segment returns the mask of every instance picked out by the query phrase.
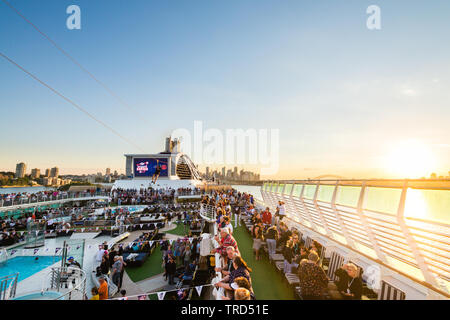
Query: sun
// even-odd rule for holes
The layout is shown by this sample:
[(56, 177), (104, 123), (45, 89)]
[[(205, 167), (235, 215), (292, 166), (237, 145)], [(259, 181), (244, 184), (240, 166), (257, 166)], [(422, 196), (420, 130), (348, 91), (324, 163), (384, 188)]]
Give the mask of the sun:
[(424, 143), (418, 140), (405, 140), (392, 145), (391, 149), (385, 158), (385, 163), (384, 165), (387, 172), (399, 178), (418, 178), (427, 176), (435, 169), (435, 158), (429, 147)]

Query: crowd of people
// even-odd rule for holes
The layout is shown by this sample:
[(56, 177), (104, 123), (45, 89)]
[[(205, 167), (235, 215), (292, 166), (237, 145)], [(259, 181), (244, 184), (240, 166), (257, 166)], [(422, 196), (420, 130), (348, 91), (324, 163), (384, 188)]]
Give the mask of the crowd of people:
[[(169, 285), (177, 285), (181, 286), (184, 282), (188, 282), (192, 280), (197, 265), (200, 252), (200, 243), (197, 236), (190, 241), (188, 237), (175, 240), (171, 243), (167, 240), (162, 240), (160, 243), (160, 248), (162, 252), (164, 269), (164, 276)], [(178, 283), (175, 283), (175, 279), (177, 279)]]
[(120, 292), (121, 290), (126, 263), (123, 257), (124, 249), (122, 244), (119, 244), (108, 249), (106, 241), (104, 244), (100, 245), (97, 253), (96, 260), (100, 264), (96, 271), (99, 278), (99, 287), (93, 287), (91, 292), (92, 296), (91, 300), (105, 300), (109, 299), (108, 290), (108, 283), (107, 278), (109, 277), (116, 286)]
[[(255, 260), (260, 260), (263, 243), (267, 244), (267, 252), (269, 256), (280, 250), (284, 258), (284, 272), (298, 275), (302, 300), (316, 300), (330, 297), (330, 281), (322, 266), (323, 257), (322, 253), (323, 247), (316, 241), (312, 241), (310, 246), (306, 247), (297, 229), (290, 229), (285, 220), (286, 211), (284, 202), (280, 200), (273, 215), (268, 207), (262, 210), (257, 209), (251, 195), (232, 190), (228, 191), (215, 192), (210, 196), (206, 196), (202, 199), (202, 203), (214, 206), (217, 213), (217, 222), (220, 236), (216, 238), (220, 245), (216, 252), (221, 254), (223, 267), (218, 269), (224, 278), (215, 286), (224, 288), (226, 293), (224, 299), (240, 299), (244, 297), (251, 299), (255, 297), (251, 284), (251, 269), (240, 255), (237, 242), (233, 237), (233, 226), (231, 222), (234, 214), (235, 226), (245, 215), (252, 222), (251, 234), (253, 241), (253, 249)], [(362, 281), (358, 267), (351, 263), (347, 263), (336, 271), (337, 279), (335, 289), (342, 299), (361, 299), (362, 291)]]
[(88, 195), (94, 196), (96, 193), (100, 192), (107, 193), (107, 189), (101, 188), (88, 187), (82, 191), (73, 191), (73, 192), (58, 190), (46, 190), (37, 192), (33, 192), (1, 193), (0, 196), (0, 207), (32, 202), (30, 203), (49, 201), (62, 198), (73, 197), (75, 198)]
[(127, 189), (117, 188), (112, 190), (111, 193), (112, 203), (119, 205), (149, 205), (157, 203), (173, 203), (174, 198), (176, 190), (171, 188), (162, 188), (158, 189), (150, 187), (149, 188), (133, 189)]
[(43, 191), (32, 193), (27, 192), (9, 193), (0, 194), (0, 205), (11, 205), (14, 203), (24, 203), (42, 201), (47, 201), (53, 198), (57, 198), (59, 196), (67, 196), (68, 194), (66, 191), (49, 190)]
[[(303, 300), (316, 300), (323, 299), (329, 296), (329, 285), (330, 281), (322, 266), (322, 246), (316, 241), (312, 241), (309, 247), (306, 246), (297, 229), (291, 229), (283, 220), (285, 213), (284, 203), (280, 200), (275, 213), (272, 217), (269, 207), (261, 212), (253, 207), (248, 212), (253, 225), (251, 231), (253, 239), (253, 248), (257, 260), (260, 259), (260, 252), (263, 241), (267, 242), (267, 251), (269, 256), (276, 253), (277, 248), (280, 248), (284, 259), (284, 273), (297, 274), (300, 282), (301, 296)], [(337, 288), (339, 293), (343, 299), (361, 299), (362, 291), (362, 280), (358, 272), (358, 268), (353, 264), (346, 264), (337, 271), (338, 279)]]

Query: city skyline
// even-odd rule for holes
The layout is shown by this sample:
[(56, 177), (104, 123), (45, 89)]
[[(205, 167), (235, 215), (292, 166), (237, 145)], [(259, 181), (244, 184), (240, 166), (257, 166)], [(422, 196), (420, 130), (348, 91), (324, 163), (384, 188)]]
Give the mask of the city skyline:
[[(381, 9), (382, 30), (368, 30), (366, 9), (373, 2), (351, 0), (344, 3), (286, 1), (282, 5), (272, 0), (213, 2), (204, 0), (198, 8), (181, 1), (166, 2), (138, 0), (128, 3), (126, 15), (120, 1), (77, 1), (83, 20), (81, 30), (68, 30), (66, 9), (73, 1), (14, 1), (13, 5), (60, 46), (103, 82), (130, 107), (120, 103), (56, 49), (40, 34), (4, 4), (0, 3), (0, 27), (1, 51), (66, 95), (132, 143), (127, 143), (4, 60), (0, 59), (0, 111), (9, 117), (0, 128), (1, 141), (0, 170), (11, 171), (22, 160), (32, 168), (59, 167), (63, 174), (95, 173), (106, 167), (120, 171), (124, 170), (124, 154), (140, 152), (136, 146), (153, 153), (163, 150), (164, 138), (177, 128), (192, 130), (194, 121), (202, 120), (206, 127), (224, 131), (230, 128), (280, 129), (279, 173), (261, 179), (298, 179), (331, 174), (351, 178), (418, 178), (432, 174), (447, 175), (450, 156), (450, 134), (448, 127), (450, 95), (447, 89), (450, 83), (448, 16), (450, 3), (444, 0), (425, 3), (418, 1), (375, 1)], [(256, 165), (244, 165), (250, 170), (257, 170)], [(201, 169), (208, 164), (198, 163)]]

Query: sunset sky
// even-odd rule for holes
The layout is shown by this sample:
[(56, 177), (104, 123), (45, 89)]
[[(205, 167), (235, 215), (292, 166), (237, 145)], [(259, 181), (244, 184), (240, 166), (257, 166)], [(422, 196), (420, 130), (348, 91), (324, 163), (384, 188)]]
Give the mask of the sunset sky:
[[(124, 173), (125, 153), (160, 152), (164, 147), (164, 138), (177, 128), (193, 129), (195, 119), (201, 121), (206, 129), (280, 129), (279, 155), (280, 169), (277, 175), (262, 178), (297, 179), (332, 174), (352, 178), (396, 178), (429, 176), (432, 171), (445, 176), (450, 170), (450, 36), (450, 1), (388, 1), (374, 0), (322, 1), (276, 0), (186, 1), (135, 0), (125, 1), (9, 0), (19, 11), (107, 86), (130, 107), (123, 105), (60, 52), (4, 3), (0, 0), (0, 51), (71, 99), (133, 143), (127, 143), (0, 57), (0, 170), (14, 171), (17, 162), (25, 162), (29, 169), (59, 166), (61, 174), (104, 172), (106, 166)], [(81, 7), (81, 30), (68, 30), (66, 7), (75, 3)], [(381, 8), (381, 30), (367, 30), (367, 7), (373, 3)]]

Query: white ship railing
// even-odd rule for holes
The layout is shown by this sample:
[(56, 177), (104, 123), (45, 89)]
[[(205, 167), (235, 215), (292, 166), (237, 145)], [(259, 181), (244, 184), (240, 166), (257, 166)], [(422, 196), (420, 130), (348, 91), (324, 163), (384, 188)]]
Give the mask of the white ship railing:
[(216, 209), (214, 206), (202, 203), (200, 207), (200, 211), (199, 212), (201, 217), (207, 221), (209, 222), (213, 222), (216, 221)]
[(19, 272), (14, 274), (2, 277), (0, 277), (0, 300), (8, 300), (15, 297), (18, 280)]
[(92, 192), (60, 192), (54, 196), (53, 194), (47, 195), (34, 195), (18, 198), (20, 199), (0, 199), (0, 208), (12, 207), (21, 206), (25, 207), (29, 206), (33, 206), (37, 204), (44, 204), (53, 202), (57, 201), (70, 200), (78, 200), (101, 199), (109, 197), (110, 193), (106, 191)]
[[(308, 230), (321, 237), (335, 242), (383, 265), (450, 298), (450, 227), (449, 223), (434, 221), (430, 219), (405, 216), (405, 208), (409, 194), (413, 194), (424, 186), (427, 182), (406, 180), (361, 180), (357, 181), (341, 180), (306, 180), (302, 181), (275, 181), (264, 183), (260, 190), (265, 204), (274, 211), (280, 200), (284, 202), (288, 219), (304, 230)], [(450, 199), (450, 188), (432, 188), (445, 191), (445, 197)], [(390, 192), (388, 199), (382, 196), (383, 192)], [(448, 180), (441, 183), (450, 185)], [(422, 206), (418, 202), (416, 206)]]

